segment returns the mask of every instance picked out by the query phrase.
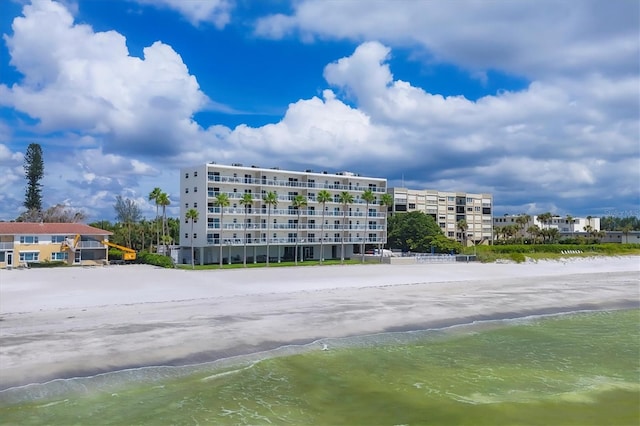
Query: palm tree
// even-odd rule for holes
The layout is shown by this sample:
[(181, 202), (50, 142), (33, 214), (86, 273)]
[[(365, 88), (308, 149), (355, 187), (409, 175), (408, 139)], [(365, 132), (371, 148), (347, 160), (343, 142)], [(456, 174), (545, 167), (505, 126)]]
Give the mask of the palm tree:
[(353, 203), (354, 200), (353, 195), (346, 191), (342, 191), (339, 196), (339, 201), (343, 206), (343, 222), (341, 244), (341, 264), (345, 263), (344, 262), (344, 248), (345, 232), (347, 228), (346, 224), (347, 214), (347, 209), (349, 204)]
[(250, 193), (244, 193), (243, 197), (239, 201), (242, 206), (244, 206), (244, 211), (245, 215), (244, 222), (244, 236), (243, 240), (244, 242), (244, 253), (243, 266), (246, 267), (246, 263), (247, 255), (246, 251), (247, 247), (247, 218), (248, 208), (252, 205), (253, 201), (252, 194)]
[[(163, 235), (161, 238), (161, 243), (166, 246), (169, 245), (171, 245), (173, 243), (173, 239), (170, 235), (166, 234), (168, 235)], [(167, 249), (165, 252), (166, 256), (168, 252), (168, 250)]]
[(519, 225), (515, 224), (511, 224), (506, 226), (506, 230), (505, 231), (509, 238), (513, 238), (512, 244), (517, 242), (517, 238), (516, 237), (519, 231)]
[(276, 192), (270, 191), (263, 197), (263, 201), (268, 207), (267, 231), (266, 234), (267, 235), (266, 242), (266, 266), (269, 267), (269, 246), (270, 218), (271, 208), (277, 206), (278, 202), (278, 198)]
[(186, 212), (186, 216), (185, 216), (187, 220), (191, 220), (191, 233), (190, 237), (191, 245), (191, 261), (192, 269), (195, 269), (194, 256), (193, 231), (194, 223), (198, 220), (199, 214), (197, 210), (192, 208)]
[(154, 201), (156, 206), (156, 213), (155, 224), (157, 240), (157, 248), (160, 244), (160, 234), (158, 226), (159, 206), (158, 200), (162, 191), (159, 187), (155, 187), (150, 193), (148, 197), (149, 202), (150, 201)]
[(292, 201), (292, 206), (297, 212), (296, 234), (295, 243), (295, 252), (294, 257), (296, 266), (298, 263), (298, 250), (299, 232), (300, 220), (301, 208), (307, 206), (308, 204), (307, 198), (301, 195), (295, 195)]
[(466, 232), (468, 228), (468, 225), (466, 219), (462, 219), (458, 221), (456, 225), (457, 227), (461, 232), (461, 233), (463, 240), (463, 244), (466, 249), (467, 245), (467, 237)]
[[(167, 241), (164, 237), (166, 236), (166, 207), (171, 204), (171, 202), (167, 193), (161, 192), (156, 201), (161, 207), (162, 205), (163, 227), (162, 225), (163, 231), (162, 233), (163, 237), (163, 241)], [(165, 255), (167, 254), (168, 250), (165, 243)]]
[(566, 217), (566, 221), (570, 226), (571, 238), (573, 238), (574, 229), (573, 224), (574, 222), (574, 218), (570, 215), (567, 214)]
[(541, 234), (541, 230), (538, 225), (532, 225), (527, 228), (527, 233), (531, 235), (533, 238), (534, 245), (536, 243), (538, 238)]
[(220, 222), (219, 245), (219, 265), (222, 269), (223, 261), (223, 226), (224, 208), (228, 207), (230, 204), (229, 196), (225, 193), (220, 192), (216, 197), (213, 202), (214, 206), (219, 207), (220, 211)]
[[(388, 193), (383, 193), (380, 198), (379, 203), (381, 207), (389, 207), (393, 206), (393, 197)], [(388, 209), (385, 209), (385, 217), (384, 232), (386, 233), (388, 232), (387, 227), (387, 223)], [(380, 254), (380, 262), (382, 262), (383, 254), (383, 246), (381, 243)]]
[(587, 226), (588, 226), (592, 227), (591, 222), (593, 217), (590, 215), (586, 217), (587, 221)]
[(366, 262), (364, 257), (365, 251), (365, 238), (367, 233), (368, 227), (369, 205), (375, 201), (375, 195), (370, 187), (369, 189), (365, 190), (362, 195), (362, 199), (366, 201), (365, 218), (365, 229), (361, 245), (361, 249), (362, 263)]
[(546, 213), (539, 214), (537, 218), (537, 219), (540, 223), (544, 225), (549, 223), (551, 220), (553, 216), (552, 215), (550, 212), (544, 212)]
[(524, 231), (526, 226), (530, 220), (531, 219), (530, 215), (526, 214), (521, 214), (523, 215), (519, 215), (516, 219), (516, 223), (518, 224), (519, 229), (519, 233), (523, 234), (522, 235), (522, 241), (524, 241), (525, 233)]
[(320, 265), (323, 261), (323, 246), (324, 236), (325, 214), (325, 208), (326, 202), (332, 201), (331, 194), (326, 190), (322, 190), (318, 192), (316, 197), (316, 201), (322, 203), (322, 222), (321, 226), (320, 247)]

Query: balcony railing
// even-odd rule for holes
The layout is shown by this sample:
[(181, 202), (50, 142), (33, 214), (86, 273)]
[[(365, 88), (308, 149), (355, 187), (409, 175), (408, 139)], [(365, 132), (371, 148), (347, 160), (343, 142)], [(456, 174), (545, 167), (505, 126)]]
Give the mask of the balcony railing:
[(76, 247), (76, 248), (83, 249), (105, 249), (106, 247), (101, 242), (97, 241), (79, 241)]
[(293, 231), (322, 230), (356, 230), (383, 231), (386, 227), (382, 225), (377, 226), (362, 224), (361, 225), (353, 224), (345, 226), (342, 225), (328, 224), (323, 228), (321, 224), (313, 224), (299, 223), (301, 225), (284, 223), (271, 224), (268, 228), (266, 224), (255, 223), (247, 224), (246, 225), (239, 223), (225, 224), (221, 227), (219, 223), (210, 223), (206, 225), (208, 230), (218, 230), (245, 231), (249, 232), (255, 230), (289, 230)]
[[(344, 244), (377, 243), (383, 243), (387, 240), (382, 238), (359, 237), (344, 238)], [(296, 238), (284, 237), (269, 239), (269, 244), (279, 245), (296, 243)], [(221, 243), (225, 246), (241, 246), (245, 243), (243, 238), (223, 238)], [(302, 245), (307, 244), (320, 244), (321, 237), (302, 237), (298, 240), (298, 244)], [(266, 238), (247, 238), (247, 245), (266, 245)], [(342, 238), (337, 238), (325, 237), (323, 240), (323, 244), (342, 243)], [(220, 245), (220, 239), (216, 238), (207, 238), (207, 245)]]
[(222, 175), (208, 175), (208, 182), (215, 182), (241, 184), (256, 186), (286, 187), (295, 188), (324, 189), (354, 191), (363, 191), (370, 189), (375, 193), (386, 193), (386, 188), (373, 187), (354, 185), (334, 184), (315, 182), (266, 179), (260, 178), (238, 177)]
[(13, 249), (14, 247), (14, 243), (12, 242), (0, 242), (0, 250), (4, 250)]
[[(294, 209), (282, 209), (272, 208), (270, 213), (269, 213), (268, 209), (254, 208), (246, 212), (247, 217), (264, 216), (271, 214), (273, 216), (291, 216), (298, 217), (298, 212)], [(346, 214), (347, 218), (359, 217), (378, 218), (382, 218), (386, 217), (386, 212), (377, 212), (366, 214), (366, 212), (351, 211)], [(238, 208), (228, 207), (223, 210), (223, 214), (245, 215), (245, 211), (243, 208)], [(309, 216), (320, 217), (322, 216), (322, 211), (312, 210), (303, 210), (300, 214), (300, 218)], [(344, 211), (326, 211), (324, 215), (326, 217), (344, 217)], [(210, 214), (220, 214), (220, 207), (208, 207), (207, 212)]]

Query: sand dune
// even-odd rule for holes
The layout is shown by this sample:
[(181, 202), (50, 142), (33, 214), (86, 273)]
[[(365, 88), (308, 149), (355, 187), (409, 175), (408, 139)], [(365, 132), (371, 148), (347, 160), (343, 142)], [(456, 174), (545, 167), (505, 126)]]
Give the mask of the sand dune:
[(216, 271), (166, 270), (143, 265), (0, 271), (0, 389), (64, 377), (71, 377), (146, 365), (175, 365), (206, 361), (273, 348), (290, 343), (305, 343), (328, 337), (341, 337), (395, 330), (423, 329), (463, 323), (480, 319), (511, 317), (585, 309), (604, 309), (640, 306), (640, 257), (617, 257), (516, 264), (465, 264), (367, 265), (246, 269)]

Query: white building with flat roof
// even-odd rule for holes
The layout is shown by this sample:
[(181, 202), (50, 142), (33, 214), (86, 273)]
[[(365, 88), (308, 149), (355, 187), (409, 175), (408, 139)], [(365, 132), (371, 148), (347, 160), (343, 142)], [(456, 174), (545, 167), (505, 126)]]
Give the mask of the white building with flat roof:
[[(399, 188), (389, 188), (388, 192), (393, 198), (393, 205), (391, 209), (392, 213), (403, 212), (420, 211), (430, 215), (434, 218), (446, 236), (451, 239), (469, 244), (489, 244), (493, 237), (493, 218), (492, 214), (493, 208), (493, 199), (492, 194), (477, 194), (462, 192), (447, 192), (435, 190), (418, 190), (417, 189)], [(457, 226), (459, 220), (465, 220), (467, 224), (466, 237)]]
[(596, 232), (600, 231), (600, 218), (596, 217), (573, 217), (569, 215), (565, 216), (553, 215), (549, 221), (543, 221), (536, 215), (530, 215), (527, 223), (523, 225), (518, 225), (517, 219), (523, 215), (506, 215), (494, 217), (494, 227), (503, 227), (513, 225), (520, 227), (514, 237), (524, 237), (528, 236), (527, 229), (535, 224), (541, 229), (558, 229), (559, 236), (574, 236), (587, 234), (589, 230)]
[[(348, 172), (336, 173), (286, 170), (238, 165), (206, 164), (180, 169), (180, 226), (181, 263), (191, 263), (191, 244), (195, 247), (194, 261), (198, 264), (211, 264), (220, 262), (220, 245), (222, 244), (222, 259), (224, 263), (242, 263), (246, 243), (247, 263), (264, 262), (269, 255), (269, 261), (294, 260), (297, 245), (298, 259), (311, 260), (341, 258), (341, 248), (345, 248), (345, 259), (359, 252), (363, 241), (368, 250), (386, 243), (386, 208), (379, 205), (380, 196), (386, 192), (386, 179), (362, 176)], [(225, 192), (231, 204), (222, 210), (216, 204), (216, 197)], [(291, 203), (298, 194), (306, 198), (307, 204), (298, 211)], [(316, 200), (320, 190), (327, 190), (331, 197), (324, 205)], [(270, 192), (277, 194), (277, 205), (268, 205), (262, 200)], [(198, 211), (198, 220), (192, 224), (186, 217), (186, 212), (192, 208)], [(353, 196), (353, 202), (345, 206), (340, 201), (340, 195), (343, 191)], [(370, 188), (376, 199), (368, 205), (361, 195)], [(254, 202), (246, 207), (239, 202), (245, 194), (250, 194)], [(269, 249), (267, 254), (267, 238)]]

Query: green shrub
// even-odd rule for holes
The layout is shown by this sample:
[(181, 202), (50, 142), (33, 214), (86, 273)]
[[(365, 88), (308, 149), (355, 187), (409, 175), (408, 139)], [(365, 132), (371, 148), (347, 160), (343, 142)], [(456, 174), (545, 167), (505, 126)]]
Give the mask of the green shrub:
[(59, 267), (68, 266), (66, 262), (62, 261), (44, 261), (42, 262), (29, 262), (28, 264), (29, 268), (48, 268)]
[(161, 267), (168, 268), (172, 268), (175, 266), (171, 257), (159, 254), (146, 252), (142, 252), (138, 254), (138, 263), (148, 264)]
[(511, 253), (509, 257), (510, 257), (510, 259), (518, 263), (522, 263), (526, 261), (524, 254), (520, 253)]
[(121, 250), (114, 248), (110, 248), (108, 251), (108, 255), (110, 260), (122, 260), (123, 256), (123, 252)]

